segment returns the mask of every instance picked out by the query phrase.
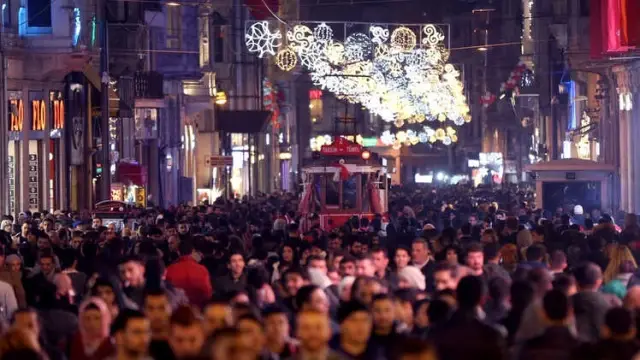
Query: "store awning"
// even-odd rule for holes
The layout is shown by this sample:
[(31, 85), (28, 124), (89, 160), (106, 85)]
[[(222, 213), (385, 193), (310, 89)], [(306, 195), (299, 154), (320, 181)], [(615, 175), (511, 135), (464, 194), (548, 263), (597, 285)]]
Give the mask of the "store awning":
[(123, 162), (119, 162), (117, 166), (118, 176), (119, 182), (120, 182), (126, 185), (132, 184), (138, 186), (145, 187), (147, 183), (147, 172), (146, 167), (139, 164)]
[(221, 131), (229, 133), (259, 133), (264, 131), (271, 116), (271, 111), (247, 110), (217, 110), (215, 114), (215, 127), (216, 131)]

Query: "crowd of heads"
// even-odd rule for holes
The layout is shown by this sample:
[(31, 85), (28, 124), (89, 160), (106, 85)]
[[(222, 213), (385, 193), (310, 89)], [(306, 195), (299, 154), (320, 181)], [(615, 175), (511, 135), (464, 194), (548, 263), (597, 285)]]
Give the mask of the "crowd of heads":
[(482, 191), (482, 199), (466, 187), (430, 189), (396, 188), (390, 192), (388, 213), (348, 219), (344, 224), (321, 224), (319, 215), (298, 213), (296, 196), (290, 194), (266, 195), (193, 206), (132, 210), (120, 227), (91, 212), (21, 213), (17, 219), (6, 216), (0, 225), (0, 316), (3, 321), (0, 349), (1, 359), (248, 359), (536, 359), (546, 355), (564, 359), (604, 359), (614, 352), (616, 359), (632, 359), (640, 349), (636, 339), (637, 311), (640, 307), (640, 273), (637, 275), (636, 248), (640, 241), (640, 227), (635, 216), (629, 213), (619, 227), (611, 216), (575, 211), (548, 213), (534, 209), (528, 191)]

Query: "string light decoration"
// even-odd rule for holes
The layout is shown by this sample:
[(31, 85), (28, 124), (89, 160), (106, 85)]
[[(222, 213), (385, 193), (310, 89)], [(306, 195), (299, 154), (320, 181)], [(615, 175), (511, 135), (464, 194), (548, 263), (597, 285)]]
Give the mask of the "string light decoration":
[[(286, 32), (287, 48), (277, 53), (276, 64), (283, 70), (294, 69), (292, 51), (300, 59), (296, 62), (308, 70), (313, 83), (320, 88), (333, 93), (340, 99), (359, 104), (385, 121), (394, 123), (398, 126), (426, 122), (452, 123), (459, 126), (471, 120), (459, 72), (448, 62), (449, 52), (444, 44), (445, 36), (440, 27), (430, 24), (421, 26), (418, 34), (406, 26), (386, 27), (375, 25), (370, 26), (367, 33), (358, 32), (349, 34), (343, 42), (333, 39), (335, 33), (329, 24), (320, 23), (313, 27), (297, 23)], [(270, 53), (279, 46), (280, 31), (270, 32), (267, 24), (254, 23), (246, 34), (248, 50), (259, 54)], [(264, 43), (266, 33), (272, 47), (255, 45)], [(443, 137), (435, 141), (450, 142)], [(431, 141), (432, 136), (426, 138)]]
[(279, 30), (272, 32), (269, 27), (269, 23), (266, 21), (260, 21), (262, 22), (257, 22), (251, 25), (245, 34), (245, 43), (249, 52), (254, 52), (258, 53), (258, 57), (262, 58), (265, 54), (276, 55), (276, 49), (281, 46), (282, 35)]
[(439, 141), (443, 144), (448, 146), (458, 141), (457, 133), (455, 129), (451, 127), (441, 128), (435, 129), (429, 126), (422, 126), (416, 129), (403, 129), (395, 131), (391, 130), (385, 130), (380, 136), (379, 141), (384, 145), (393, 147), (394, 149), (398, 149), (404, 146), (410, 146), (429, 143), (433, 144)]
[(295, 68), (297, 64), (298, 59), (296, 53), (289, 46), (279, 51), (276, 55), (275, 59), (275, 63), (281, 70), (285, 71), (289, 71)]

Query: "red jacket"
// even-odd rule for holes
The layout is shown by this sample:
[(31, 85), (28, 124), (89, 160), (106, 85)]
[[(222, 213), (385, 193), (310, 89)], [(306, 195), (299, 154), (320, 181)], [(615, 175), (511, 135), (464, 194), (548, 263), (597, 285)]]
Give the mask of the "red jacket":
[(178, 261), (167, 268), (166, 279), (173, 285), (184, 290), (188, 298), (190, 303), (199, 306), (203, 306), (211, 297), (213, 293), (208, 270), (203, 266), (199, 264), (190, 256), (181, 256)]

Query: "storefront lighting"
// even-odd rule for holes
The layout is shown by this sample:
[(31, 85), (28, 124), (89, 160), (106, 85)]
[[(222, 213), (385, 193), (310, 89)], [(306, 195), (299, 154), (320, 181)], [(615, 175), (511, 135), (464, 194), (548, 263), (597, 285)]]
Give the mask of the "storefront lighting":
[(416, 173), (414, 177), (414, 179), (415, 183), (420, 184), (429, 184), (433, 182), (433, 175), (431, 174), (427, 174), (423, 175), (418, 173)]
[(361, 156), (363, 160), (369, 160), (371, 156), (371, 153), (368, 151), (366, 150), (362, 152)]
[(216, 93), (215, 102), (218, 105), (225, 105), (227, 102), (227, 96), (225, 92), (223, 91), (219, 91)]
[(169, 6), (173, 7), (180, 6), (180, 3), (176, 2), (167, 2), (166, 5)]
[(279, 159), (282, 160), (290, 160), (292, 158), (292, 154), (289, 152), (281, 152), (279, 155)]

